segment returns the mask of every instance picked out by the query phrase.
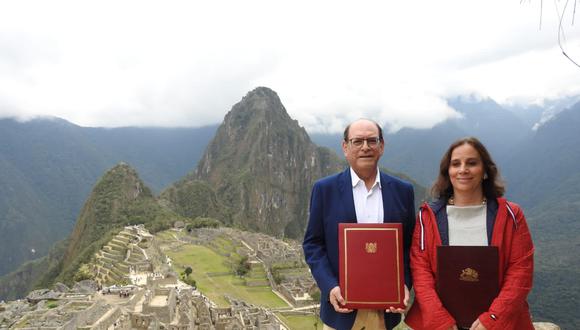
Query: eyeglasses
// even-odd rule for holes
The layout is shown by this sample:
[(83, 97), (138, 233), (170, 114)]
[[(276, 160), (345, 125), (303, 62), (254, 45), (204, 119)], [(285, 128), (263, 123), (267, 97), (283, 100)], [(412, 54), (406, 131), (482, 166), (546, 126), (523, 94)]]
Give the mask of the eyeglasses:
[(379, 137), (370, 137), (368, 138), (353, 138), (347, 141), (352, 145), (350, 146), (352, 146), (356, 148), (361, 148), (364, 144), (365, 140), (368, 146), (368, 147), (373, 149), (377, 147), (379, 144), (381, 140)]

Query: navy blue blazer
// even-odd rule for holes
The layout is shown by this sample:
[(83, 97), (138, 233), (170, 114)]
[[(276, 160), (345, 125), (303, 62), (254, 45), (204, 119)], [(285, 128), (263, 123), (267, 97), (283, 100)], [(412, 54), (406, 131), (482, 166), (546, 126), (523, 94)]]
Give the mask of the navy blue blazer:
[[(321, 318), (324, 323), (338, 330), (351, 329), (356, 317), (356, 310), (351, 313), (336, 313), (329, 301), (329, 294), (331, 289), (339, 285), (338, 230), (338, 222), (357, 222), (351, 179), (350, 168), (342, 172), (322, 179), (314, 184), (311, 195), (309, 219), (303, 243), (305, 258), (321, 291)], [(380, 176), (384, 215), (384, 222), (403, 223), (403, 234), (405, 282), (410, 290), (412, 285), (409, 263), (409, 253), (415, 220), (414, 192), (411, 184), (384, 173), (380, 171)], [(393, 329), (400, 321), (400, 313), (385, 313), (386, 329)]]

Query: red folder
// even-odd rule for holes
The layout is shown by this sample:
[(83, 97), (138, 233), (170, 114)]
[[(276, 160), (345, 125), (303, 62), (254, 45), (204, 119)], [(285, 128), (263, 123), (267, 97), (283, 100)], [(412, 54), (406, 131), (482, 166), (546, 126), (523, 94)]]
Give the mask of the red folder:
[(487, 310), (499, 292), (499, 281), (498, 277), (499, 257), (498, 248), (494, 246), (437, 246), (437, 263), (436, 290), (443, 305), (456, 321), (457, 326), (469, 328), (479, 315)]
[(402, 228), (400, 223), (361, 224), (355, 223), (339, 223), (339, 267), (340, 277), (339, 281), (341, 292), (345, 300), (344, 308), (355, 309), (385, 309), (389, 307), (404, 308), (404, 282)]

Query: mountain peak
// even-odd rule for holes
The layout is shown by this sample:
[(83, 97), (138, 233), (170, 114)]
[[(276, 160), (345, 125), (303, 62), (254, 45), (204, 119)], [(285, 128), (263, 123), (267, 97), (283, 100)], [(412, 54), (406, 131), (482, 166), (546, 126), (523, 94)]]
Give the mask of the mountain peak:
[(267, 87), (260, 86), (258, 87), (257, 87), (253, 90), (248, 92), (243, 98), (243, 99), (247, 98), (258, 97), (262, 97), (275, 98), (279, 101), (280, 101), (279, 97), (275, 91)]
[(69, 238), (69, 242), (63, 260), (63, 271), (68, 273), (78, 265), (72, 265), (73, 261), (78, 261), (80, 256), (88, 257), (96, 248), (95, 244), (110, 230), (114, 228), (121, 228), (129, 223), (150, 223), (156, 215), (158, 207), (150, 190), (141, 180), (136, 170), (126, 163), (121, 162), (110, 169), (98, 180), (82, 209), (72, 233)]
[(104, 193), (107, 197), (111, 197), (113, 193), (115, 198), (123, 199), (125, 201), (129, 201), (134, 200), (140, 197), (153, 197), (151, 192), (144, 184), (140, 178), (136, 170), (128, 164), (124, 162), (120, 162), (105, 173), (97, 183), (89, 199), (92, 197), (102, 198), (101, 194)]
[[(198, 179), (207, 179), (211, 181), (233, 170), (238, 171), (243, 168), (251, 170), (252, 174), (260, 175), (255, 171), (266, 163), (289, 158), (289, 153), (301, 152), (305, 150), (311, 151), (315, 148), (305, 130), (294, 120), (288, 114), (276, 92), (266, 87), (259, 87), (246, 94), (241, 101), (234, 105), (225, 117), (214, 138), (208, 146), (204, 155), (198, 165), (197, 173)], [(215, 164), (220, 164), (221, 169), (216, 171)]]
[[(194, 175), (188, 178), (173, 190), (173, 194), (166, 194), (177, 212), (186, 209), (185, 205), (205, 204), (191, 198), (198, 196), (215, 196), (215, 204), (221, 205), (227, 215), (222, 221), (249, 229), (262, 231), (279, 237), (283, 236), (298, 237), (303, 234), (308, 204), (308, 193), (314, 180), (343, 168), (343, 162), (335, 156), (313, 144), (304, 128), (289, 116), (276, 93), (267, 87), (259, 87), (251, 91), (238, 102), (225, 117), (199, 163)], [(180, 215), (191, 216), (200, 213), (194, 210)], [(215, 193), (207, 192), (208, 187), (215, 189)]]
[[(282, 123), (288, 121), (293, 121), (288, 114), (276, 92), (266, 87), (258, 87), (244, 95), (243, 99), (233, 106), (224, 119), (224, 125), (227, 127), (245, 127), (249, 126), (249, 121), (263, 121), (271, 123), (275, 121)], [(297, 121), (295, 126), (298, 126)]]

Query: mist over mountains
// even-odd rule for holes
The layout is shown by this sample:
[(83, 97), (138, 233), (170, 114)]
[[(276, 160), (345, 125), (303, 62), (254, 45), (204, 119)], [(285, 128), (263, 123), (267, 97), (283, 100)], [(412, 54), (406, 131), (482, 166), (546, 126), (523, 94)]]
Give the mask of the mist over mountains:
[[(535, 319), (553, 320), (565, 328), (575, 329), (580, 327), (580, 321), (572, 309), (580, 298), (580, 255), (574, 252), (580, 247), (580, 162), (580, 102), (561, 109), (566, 102), (554, 105), (546, 109), (544, 114), (535, 108), (522, 120), (523, 113), (515, 114), (490, 100), (476, 101), (450, 100), (451, 105), (462, 114), (462, 118), (448, 120), (430, 129), (403, 129), (396, 133), (385, 136), (387, 142), (381, 165), (407, 174), (428, 188), (436, 177), (442, 155), (451, 143), (458, 138), (471, 135), (477, 136), (487, 147), (498, 166), (507, 185), (507, 197), (522, 206), (530, 227), (536, 250), (534, 287), (530, 297), (532, 312)], [(338, 152), (340, 135), (329, 136), (312, 134), (313, 142), (333, 148)]]
[(11, 119), (0, 119), (0, 276), (12, 270), (23, 262), (45, 255), (51, 245), (69, 234), (82, 207), (96, 181), (107, 170), (119, 162), (127, 162), (136, 168), (147, 185), (156, 192), (187, 174), (197, 162), (218, 126), (195, 128), (117, 128), (111, 129), (81, 127), (57, 118), (21, 122)]
[[(0, 269), (0, 275), (14, 270), (23, 262), (44, 255), (56, 241), (68, 237), (50, 257), (54, 260), (68, 259), (58, 270), (62, 279), (64, 269), (74, 264), (75, 254), (70, 241), (77, 242), (78, 253), (84, 249), (82, 223), (90, 223), (92, 228), (111, 216), (94, 217), (96, 205), (111, 205), (94, 196), (100, 183), (121, 171), (127, 181), (144, 187), (138, 210), (149, 210), (145, 223), (161, 214), (168, 219), (204, 217), (213, 217), (229, 225), (263, 231), (274, 235), (299, 238), (304, 229), (309, 192), (313, 180), (339, 170), (345, 166), (340, 148), (341, 134), (308, 134), (286, 112), (276, 93), (266, 88), (258, 88), (247, 95), (227, 114), (221, 126), (171, 129), (145, 128), (83, 128), (59, 119), (42, 119), (23, 123), (9, 119), (0, 120)], [(578, 212), (580, 208), (580, 136), (577, 132), (580, 122), (580, 103), (569, 106), (570, 99), (543, 109), (539, 107), (506, 109), (490, 99), (467, 98), (449, 99), (449, 104), (461, 114), (460, 118), (447, 120), (430, 129), (405, 129), (386, 135), (387, 143), (381, 165), (427, 187), (435, 177), (441, 156), (450, 143), (461, 136), (475, 135), (486, 144), (499, 166), (508, 186), (508, 198), (522, 205), (529, 222), (537, 251), (534, 289), (530, 299), (535, 320), (550, 320), (572, 328), (580, 326), (571, 310), (562, 310), (562, 305), (573, 307), (579, 296), (580, 257), (572, 252), (580, 246)], [(136, 221), (131, 207), (115, 211), (115, 220)], [(124, 161), (133, 167), (112, 166)], [(81, 211), (82, 206), (92, 205), (91, 211)], [(417, 199), (426, 194), (420, 189)], [(106, 231), (90, 234), (97, 237)], [(110, 202), (124, 200), (111, 197)]]

